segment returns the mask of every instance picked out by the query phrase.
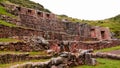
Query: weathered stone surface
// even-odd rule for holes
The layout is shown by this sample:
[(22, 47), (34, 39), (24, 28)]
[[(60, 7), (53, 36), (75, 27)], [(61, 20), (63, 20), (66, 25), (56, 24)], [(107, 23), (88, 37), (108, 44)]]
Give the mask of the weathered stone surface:
[[(42, 12), (37, 10), (32, 9), (19, 6), (8, 4), (4, 4), (3, 8), (4, 6), (8, 11), (9, 12), (10, 12), (18, 16), (18, 18), (17, 19), (13, 19), (10, 17), (3, 15), (0, 16), (0, 19), (5, 20), (8, 22), (10, 22), (20, 26), (26, 27), (34, 29), (35, 30), (24, 30), (20, 28), (16, 30), (16, 28), (13, 33), (13, 31), (9, 31), (10, 29), (9, 30), (5, 29), (5, 32), (5, 33), (2, 33), (1, 36), (2, 37), (16, 36), (34, 36), (32, 35), (40, 36), (40, 35), (46, 39), (53, 40), (55, 39), (60, 40), (70, 40), (74, 41), (72, 40), (80, 41), (80, 40), (84, 41), (87, 40), (85, 41), (92, 40), (110, 40), (111, 38), (109, 29), (104, 27), (93, 27), (85, 23), (72, 23), (68, 21), (64, 22), (60, 20), (58, 20), (55, 14), (51, 13)], [(40, 33), (41, 31), (45, 33), (41, 34)], [(6, 33), (7, 32), (11, 32), (10, 34)], [(8, 8), (13, 8), (11, 9)], [(24, 32), (22, 33), (19, 32)], [(7, 36), (7, 34), (9, 35)], [(23, 31), (20, 31), (21, 30)], [(38, 30), (40, 31), (37, 31)], [(45, 31), (47, 32), (44, 32)], [(17, 34), (14, 34), (15, 33)]]
[(3, 54), (1, 55), (0, 56), (0, 62), (1, 64), (13, 62), (21, 61), (26, 59), (26, 57), (30, 54)]
[(29, 37), (27, 41), (28, 44), (29, 42), (29, 46), (35, 51), (45, 50), (49, 49), (49, 42), (44, 39), (43, 37), (38, 36), (36, 37)]
[(88, 65), (96, 65), (96, 63), (97, 63), (95, 58), (92, 58), (92, 54), (90, 53), (86, 53), (85, 56), (85, 64)]
[(10, 23), (18, 25), (20, 24), (20, 19), (18, 18), (14, 18), (4, 15), (0, 15), (0, 20), (3, 20)]
[(84, 64), (92, 65), (96, 65), (96, 60), (93, 58), (92, 57), (90, 53), (89, 54), (89, 49), (88, 51), (84, 51), (84, 55), (80, 55), (80, 52), (78, 56), (77, 57), (75, 53), (65, 52), (63, 52), (59, 57), (53, 58), (50, 60), (46, 62), (39, 62), (31, 63), (27, 63), (20, 65), (10, 67), (12, 68), (19, 68), (17, 67), (24, 68), (69, 68), (73, 66)]
[[(106, 48), (117, 46), (119, 46), (120, 42), (120, 40), (114, 40), (103, 42), (105, 41), (102, 42), (101, 40), (100, 42), (88, 43), (83, 42), (73, 41), (71, 42), (70, 40), (68, 45), (59, 44), (62, 43), (60, 41), (56, 42), (53, 41), (55, 40), (50, 41), (52, 40), (48, 41), (50, 40), (46, 40), (46, 43), (40, 43), (42, 42), (35, 43), (34, 41), (20, 42), (15, 42), (11, 43), (13, 42), (8, 43), (10, 42), (6, 43), (0, 42), (0, 51), (39, 51), (49, 49), (53, 50), (51, 51), (53, 52), (57, 52), (57, 53), (66, 51), (69, 52), (73, 52), (73, 53), (75, 52), (79, 52), (79, 49), (90, 49), (97, 50), (101, 49)], [(48, 43), (50, 44), (45, 44)]]
[(93, 57), (97, 57), (104, 58), (115, 59), (120, 60), (120, 55), (113, 54), (109, 53), (95, 53), (97, 54), (92, 54)]

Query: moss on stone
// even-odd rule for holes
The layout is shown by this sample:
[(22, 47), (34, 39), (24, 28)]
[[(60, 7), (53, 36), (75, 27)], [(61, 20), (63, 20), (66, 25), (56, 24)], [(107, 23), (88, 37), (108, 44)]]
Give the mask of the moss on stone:
[(11, 27), (15, 27), (17, 26), (11, 23), (5, 22), (7, 21), (0, 20), (0, 24), (6, 26)]

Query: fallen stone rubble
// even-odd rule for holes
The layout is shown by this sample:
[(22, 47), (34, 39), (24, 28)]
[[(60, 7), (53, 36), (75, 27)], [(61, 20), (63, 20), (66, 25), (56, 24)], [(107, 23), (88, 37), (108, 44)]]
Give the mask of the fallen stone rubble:
[(69, 68), (73, 66), (82, 65), (84, 64), (89, 65), (96, 65), (96, 61), (93, 57), (92, 59), (92, 53), (91, 55), (90, 50), (84, 50), (79, 53), (64, 52), (59, 55), (58, 57), (50, 59), (49, 61), (45, 62), (30, 62), (22, 64), (18, 65), (20, 64), (13, 66), (10, 67), (12, 68)]

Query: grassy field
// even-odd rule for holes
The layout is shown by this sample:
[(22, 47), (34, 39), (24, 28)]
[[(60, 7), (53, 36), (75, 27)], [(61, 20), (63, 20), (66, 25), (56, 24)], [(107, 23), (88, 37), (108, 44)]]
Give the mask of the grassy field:
[[(101, 59), (99, 58), (97, 59), (98, 63), (96, 66), (89, 66), (85, 65), (73, 67), (74, 68), (120, 68), (120, 61), (118, 60), (105, 59)], [(36, 60), (24, 61), (25, 62), (21, 61), (23, 62), (18, 62), (7, 64), (0, 64), (0, 68), (8, 68), (13, 65), (26, 63), (27, 62), (44, 62), (50, 59), (42, 59), (40, 60)]]
[(0, 38), (0, 42), (16, 42), (21, 41), (16, 39), (11, 38)]
[(48, 59), (39, 59), (41, 60), (36, 60), (24, 61), (12, 63), (6, 64), (0, 64), (0, 68), (9, 68), (14, 65), (21, 64), (28, 62), (44, 62), (50, 60)]
[(116, 50), (120, 50), (120, 45), (118, 46), (109, 48), (105, 48), (100, 50), (95, 50), (95, 52), (107, 52)]
[(0, 54), (28, 54), (32, 56), (37, 55), (44, 55), (44, 56), (48, 55), (45, 51), (33, 52), (24, 52), (12, 51), (0, 51)]
[(116, 60), (106, 59), (97, 58), (99, 59), (97, 59), (98, 63), (96, 66), (91, 66), (85, 65), (74, 67), (72, 68), (120, 68), (120, 60)]
[[(116, 60), (108, 59), (99, 58), (97, 59), (98, 63), (96, 66), (91, 66), (85, 65), (74, 67), (72, 68), (120, 68), (120, 60)], [(116, 47), (107, 48), (99, 50), (94, 51), (96, 52), (107, 52), (116, 50), (120, 50), (120, 46), (116, 46)]]

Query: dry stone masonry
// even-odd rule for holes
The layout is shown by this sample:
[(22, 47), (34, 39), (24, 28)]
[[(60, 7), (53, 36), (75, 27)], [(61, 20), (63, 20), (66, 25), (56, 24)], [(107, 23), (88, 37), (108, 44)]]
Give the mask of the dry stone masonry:
[(16, 5), (10, 4), (6, 4), (0, 3), (0, 5), (6, 8), (7, 12), (14, 14), (16, 17), (17, 18), (13, 18), (5, 15), (0, 15), (0, 20), (3, 20), (9, 23), (15, 24), (17, 26), (15, 27), (9, 27), (4, 25), (0, 25), (0, 38), (14, 38), (23, 41), (15, 42), (10, 42), (6, 43), (4, 42), (0, 42), (0, 51), (20, 51), (24, 52), (37, 51), (42, 51), (46, 50), (46, 53), (52, 54), (49, 56), (31, 56), (28, 54), (18, 54), (20, 55), (14, 54), (4, 54), (0, 55), (0, 63), (3, 64), (12, 62), (16, 62), (26, 60), (45, 58), (49, 58), (54, 55), (58, 57), (53, 58), (46, 62), (34, 62), (36, 63), (31, 62), (23, 64), (12, 66), (10, 67), (13, 68), (70, 68), (70, 67), (84, 64), (89, 65), (96, 65), (97, 62), (96, 61), (94, 57), (104, 57), (111, 58), (120, 59), (120, 56), (113, 55), (109, 54), (105, 54), (101, 53), (97, 54), (92, 54), (93, 50), (96, 50), (111, 47), (115, 46), (120, 45), (120, 40), (110, 38), (112, 37), (110, 32), (109, 28), (105, 27), (93, 26), (91, 26), (85, 23), (78, 23), (80, 22), (75, 23), (68, 21), (59, 20), (55, 14), (53, 13), (42, 12), (42, 11), (32, 9), (23, 7)]
[(31, 62), (30, 62), (18, 65), (12, 66), (10, 67), (13, 68), (71, 68), (72, 66), (83, 65), (83, 64), (90, 65), (96, 65), (96, 60), (92, 58), (92, 54), (89, 52), (92, 50), (82, 50), (82, 51), (76, 54), (68, 52), (65, 52), (61, 53), (59, 57), (53, 58), (46, 62), (33, 62), (35, 63)]
[[(96, 26), (91, 26), (85, 23), (74, 23), (72, 22), (59, 20), (56, 15), (52, 13), (42, 12), (41, 11), (32, 9), (19, 6), (11, 4), (2, 4), (2, 6), (6, 8), (8, 12), (9, 12), (17, 16), (18, 19), (13, 19), (15, 18), (8, 17), (4, 15), (0, 15), (0, 19), (4, 20), (17, 25), (18, 27), (10, 27), (2, 25), (0, 25), (0, 38), (14, 38), (27, 41), (24, 39), (31, 37), (40, 37), (45, 39), (46, 41), (47, 39), (48, 44), (46, 45), (39, 43), (35, 42), (35, 40), (32, 40), (26, 43), (22, 42), (22, 44), (17, 43), (17, 45), (4, 46), (4, 44), (2, 44), (0, 45), (5, 48), (1, 48), (1, 50), (11, 50), (11, 46), (12, 48), (12, 50), (17, 51), (38, 51), (46, 49), (50, 49), (54, 50), (58, 52), (64, 51), (75, 52), (78, 50), (76, 49), (100, 49), (110, 47), (117, 45), (120, 45), (119, 40), (112, 40), (109, 28)], [(67, 40), (68, 44), (64, 44)], [(9, 9), (10, 8), (12, 9)]]
[[(19, 26), (22, 26), (34, 29), (35, 31), (38, 30), (44, 32), (42, 31), (46, 32), (43, 34), (47, 36), (43, 38), (50, 39), (48, 38), (53, 37), (49, 35), (53, 35), (55, 39), (60, 40), (75, 40), (79, 41), (90, 40), (109, 40), (111, 39), (111, 35), (109, 29), (109, 28), (94, 26), (96, 27), (83, 23), (74, 23), (67, 21), (58, 20), (56, 15), (52, 13), (43, 12), (36, 10), (32, 9), (19, 6), (7, 4), (4, 4), (4, 8), (5, 6), (7, 10), (12, 13), (18, 16), (19, 19), (14, 22), (14, 20), (8, 21), (15, 24)], [(4, 18), (5, 18), (6, 21), (6, 17), (2, 17), (0, 17), (0, 18), (4, 20)], [(34, 34), (37, 35), (37, 36), (42, 34)], [(53, 40), (52, 38), (49, 40)], [(59, 37), (59, 38), (56, 37), (60, 36)], [(13, 8), (11, 9), (8, 8)]]
[(23, 54), (22, 53), (20, 54), (0, 54), (0, 64), (3, 64), (10, 63), (23, 61), (34, 60), (47, 59), (49, 59), (53, 56), (49, 55), (41, 55), (31, 56), (28, 54), (27, 53)]

